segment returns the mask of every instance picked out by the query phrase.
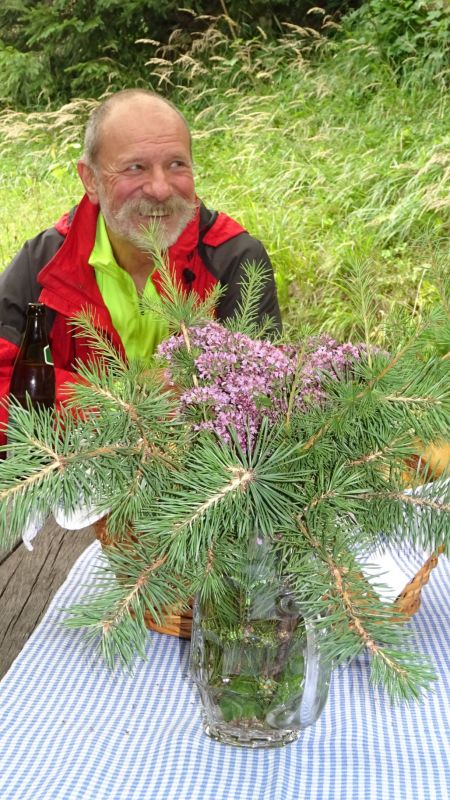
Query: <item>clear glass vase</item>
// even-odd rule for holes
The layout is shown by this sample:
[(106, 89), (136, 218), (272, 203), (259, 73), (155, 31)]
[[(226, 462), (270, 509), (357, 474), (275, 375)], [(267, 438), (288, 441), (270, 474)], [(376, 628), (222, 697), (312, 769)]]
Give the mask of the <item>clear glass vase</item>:
[(229, 590), (221, 603), (196, 599), (194, 606), (191, 651), (191, 675), (199, 690), (203, 706), (204, 730), (211, 737), (223, 743), (254, 748), (281, 746), (297, 739), (300, 730), (314, 723), (319, 716), (327, 699), (330, 673), (330, 666), (321, 653), (321, 642), (327, 633), (312, 620), (303, 617), (266, 554), (263, 559), (250, 559), (242, 573), (229, 581)]

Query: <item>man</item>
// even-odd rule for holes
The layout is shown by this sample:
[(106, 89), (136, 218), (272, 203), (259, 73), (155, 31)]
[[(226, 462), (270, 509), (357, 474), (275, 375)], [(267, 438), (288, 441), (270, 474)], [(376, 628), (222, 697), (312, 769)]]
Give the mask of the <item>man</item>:
[(79, 205), (50, 228), (28, 242), (0, 277), (0, 397), (7, 397), (12, 368), (24, 328), (27, 303), (39, 301), (46, 305), (51, 349), (56, 371), (57, 387), (73, 378), (76, 359), (86, 360), (93, 354), (89, 342), (75, 335), (72, 318), (87, 306), (93, 311), (97, 323), (108, 335), (119, 352), (127, 357), (151, 355), (165, 333), (163, 327), (149, 314), (139, 314), (139, 295), (153, 297), (160, 289), (159, 274), (155, 271), (144, 232), (145, 227), (157, 225), (162, 245), (167, 248), (169, 262), (178, 282), (202, 299), (218, 281), (227, 288), (217, 308), (218, 319), (224, 319), (233, 315), (239, 302), (242, 267), (248, 260), (266, 264), (268, 279), (259, 311), (273, 318), (275, 330), (281, 324), (272, 267), (266, 252), (260, 242), (250, 236), (239, 224), (224, 214), (208, 210), (196, 196), (193, 176), (190, 134), (184, 117), (169, 101), (147, 90), (126, 90), (113, 95), (93, 111), (86, 129), (84, 154), (78, 165), (78, 172), (86, 193)]

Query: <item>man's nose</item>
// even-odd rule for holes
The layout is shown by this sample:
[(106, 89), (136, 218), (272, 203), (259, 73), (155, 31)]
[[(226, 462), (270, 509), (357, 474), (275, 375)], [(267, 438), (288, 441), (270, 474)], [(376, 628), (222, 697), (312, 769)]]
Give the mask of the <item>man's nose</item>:
[(142, 190), (147, 197), (155, 200), (158, 202), (164, 202), (172, 196), (173, 192), (169, 180), (163, 169), (152, 169), (152, 171), (147, 172), (142, 186)]

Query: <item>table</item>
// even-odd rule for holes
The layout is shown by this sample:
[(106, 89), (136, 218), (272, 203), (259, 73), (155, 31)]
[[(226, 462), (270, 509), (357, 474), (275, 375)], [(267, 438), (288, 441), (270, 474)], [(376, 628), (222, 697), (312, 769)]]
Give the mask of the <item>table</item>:
[(382, 691), (371, 689), (365, 656), (334, 672), (327, 705), (317, 724), (301, 733), (299, 741), (280, 749), (255, 751), (224, 746), (209, 739), (201, 731), (199, 699), (188, 675), (188, 642), (149, 632), (146, 662), (137, 661), (134, 675), (112, 674), (85, 648), (82, 632), (62, 629), (63, 609), (82, 597), (99, 555), (99, 543), (93, 543), (79, 558), (53, 600), (45, 616), (0, 684), (0, 797), (4, 800), (241, 800), (342, 800), (448, 800), (450, 793), (450, 708), (449, 699), (450, 629), (449, 614), (450, 562), (443, 556), (423, 594), (422, 608), (412, 622), (416, 646), (430, 655), (441, 680), (422, 705), (404, 704), (392, 707)]
[(0, 553), (0, 680), (5, 674), (44, 615), (56, 592), (66, 579), (70, 569), (84, 550), (95, 540), (95, 532), (91, 527), (75, 530), (64, 530), (50, 517), (34, 542), (34, 548), (31, 552), (19, 541), (16, 547)]

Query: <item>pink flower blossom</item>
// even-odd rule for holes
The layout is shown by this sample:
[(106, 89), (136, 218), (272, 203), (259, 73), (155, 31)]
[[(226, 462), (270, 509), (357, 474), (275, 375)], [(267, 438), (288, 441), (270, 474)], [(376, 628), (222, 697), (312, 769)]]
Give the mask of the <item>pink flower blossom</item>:
[[(195, 417), (194, 430), (211, 430), (226, 441), (230, 441), (230, 431), (233, 427), (242, 446), (251, 445), (265, 416), (274, 424), (286, 415), (290, 396), (297, 370), (297, 385), (294, 404), (297, 409), (306, 410), (310, 404), (323, 403), (326, 398), (322, 384), (324, 374), (338, 379), (359, 359), (364, 348), (360, 345), (340, 344), (327, 335), (310, 339), (301, 355), (294, 347), (275, 345), (268, 341), (254, 340), (244, 334), (231, 332), (219, 324), (212, 322), (204, 326), (190, 328), (189, 334), (195, 357), (198, 384), (181, 394), (180, 409), (191, 418)], [(176, 353), (185, 346), (182, 336), (174, 336), (160, 344), (158, 352), (176, 372)]]

